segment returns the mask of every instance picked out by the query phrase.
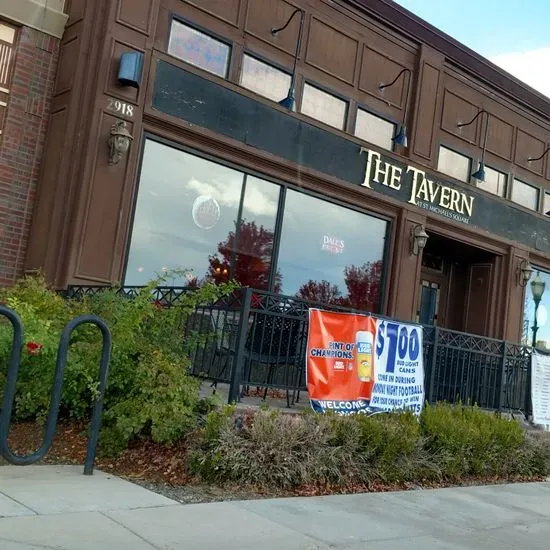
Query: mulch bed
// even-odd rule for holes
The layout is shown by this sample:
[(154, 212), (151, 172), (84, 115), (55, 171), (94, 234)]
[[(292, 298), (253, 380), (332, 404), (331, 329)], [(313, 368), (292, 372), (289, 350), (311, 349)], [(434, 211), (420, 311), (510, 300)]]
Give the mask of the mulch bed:
[[(544, 481), (544, 479), (522, 478), (505, 479), (495, 478), (480, 479), (476, 478), (466, 479), (458, 483), (440, 483), (430, 482), (395, 484), (373, 483), (369, 485), (351, 486), (346, 488), (326, 486), (303, 487), (290, 492), (280, 491), (266, 491), (256, 488), (230, 486), (220, 487), (209, 486), (198, 483), (188, 475), (186, 464), (186, 449), (183, 442), (170, 446), (158, 444), (148, 441), (140, 441), (134, 443), (117, 458), (106, 458), (99, 456), (96, 460), (96, 467), (101, 470), (124, 478), (183, 503), (212, 502), (226, 500), (294, 496), (312, 496), (374, 492), (386, 492), (399, 490), (432, 489), (446, 487), (497, 484), (512, 482), (523, 482)], [(87, 441), (87, 425), (79, 423), (62, 423), (58, 426), (53, 445), (43, 462), (45, 464), (84, 464)], [(17, 423), (12, 426), (9, 441), (13, 450), (22, 454), (31, 453), (41, 445), (43, 428), (35, 423)]]

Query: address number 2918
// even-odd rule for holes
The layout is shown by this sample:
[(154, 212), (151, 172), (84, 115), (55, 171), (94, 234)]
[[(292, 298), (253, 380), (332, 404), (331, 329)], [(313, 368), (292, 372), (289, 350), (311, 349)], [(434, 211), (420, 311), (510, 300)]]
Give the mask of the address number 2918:
[(135, 110), (135, 106), (129, 104), (125, 102), (112, 98), (108, 98), (107, 110), (130, 118), (134, 117)]

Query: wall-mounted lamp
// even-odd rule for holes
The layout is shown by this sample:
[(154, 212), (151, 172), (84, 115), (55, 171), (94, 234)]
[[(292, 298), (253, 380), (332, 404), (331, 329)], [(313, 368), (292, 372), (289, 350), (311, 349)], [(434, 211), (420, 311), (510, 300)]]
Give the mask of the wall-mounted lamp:
[(279, 28), (271, 28), (271, 35), (276, 36), (282, 31), (286, 29), (295, 16), (299, 13), (300, 15), (300, 24), (298, 38), (294, 58), (294, 62), (291, 82), (287, 96), (278, 103), (289, 110), (294, 111), (295, 107), (296, 77), (297, 62), (301, 47), (303, 31), (304, 18), (305, 14), (301, 9), (296, 9), (283, 26)]
[(539, 157), (533, 158), (530, 157), (526, 160), (529, 162), (537, 161), (542, 159), (550, 150), (550, 147), (548, 147)]
[(118, 76), (118, 80), (121, 85), (137, 88), (139, 89), (142, 77), (144, 54), (141, 52), (124, 52), (121, 56), (119, 64)]
[(518, 277), (520, 286), (525, 287), (530, 279), (534, 270), (528, 260), (523, 259), (518, 267)]
[(427, 234), (423, 225), (419, 224), (412, 228), (411, 233), (411, 253), (416, 256), (420, 254), (426, 246), (429, 235)]
[(400, 124), (397, 134), (392, 139), (393, 142), (405, 148), (408, 146), (407, 131), (407, 119), (409, 102), (410, 88), (410, 82), (412, 77), (412, 73), (410, 69), (404, 68), (395, 78), (393, 81), (387, 84), (380, 84), (378, 88), (381, 93), (386, 88), (393, 86), (404, 73), (408, 73), (406, 97), (405, 98), (405, 106), (403, 120), (402, 124)]
[(488, 129), (489, 113), (485, 110), (480, 110), (474, 117), (473, 119), (466, 123), (461, 123), (457, 124), (457, 128), (468, 126), (473, 123), (476, 119), (484, 113), (486, 114), (485, 121), (484, 141), (483, 145), (481, 161), (479, 163), (477, 171), (472, 174), (473, 178), (479, 181), (485, 181), (486, 174), (485, 171), (485, 154), (487, 145), (488, 133)]
[(112, 125), (108, 142), (109, 150), (109, 165), (115, 165), (119, 163), (122, 158), (127, 152), (129, 150), (130, 144), (133, 138), (128, 129), (126, 122), (122, 121), (118, 121)]

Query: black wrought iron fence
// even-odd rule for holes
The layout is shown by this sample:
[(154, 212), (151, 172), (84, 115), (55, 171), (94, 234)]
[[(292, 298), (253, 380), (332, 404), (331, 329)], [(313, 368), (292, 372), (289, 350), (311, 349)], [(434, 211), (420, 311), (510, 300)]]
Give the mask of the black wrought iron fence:
[[(191, 371), (194, 375), (211, 381), (214, 385), (224, 383), (229, 385), (229, 402), (235, 401), (245, 395), (249, 387), (274, 388), (286, 391), (287, 405), (291, 406), (301, 393), (306, 391), (305, 362), (308, 326), (308, 310), (313, 305), (299, 298), (244, 288), (214, 303), (199, 306), (187, 320), (184, 328), (187, 338), (192, 341), (191, 354)], [(440, 401), (471, 403), (486, 409), (530, 412), (530, 374), (531, 348), (499, 340), (444, 329), (432, 326), (423, 326), (423, 345), (426, 399), (432, 403)], [(175, 303), (186, 289), (166, 287), (155, 291), (154, 299), (160, 299), (165, 306)], [(66, 295), (73, 297), (98, 292), (99, 288), (72, 287)], [(324, 305), (319, 307), (335, 311), (364, 313), (341, 307)], [(130, 297), (137, 292), (138, 287), (120, 289), (121, 293)]]

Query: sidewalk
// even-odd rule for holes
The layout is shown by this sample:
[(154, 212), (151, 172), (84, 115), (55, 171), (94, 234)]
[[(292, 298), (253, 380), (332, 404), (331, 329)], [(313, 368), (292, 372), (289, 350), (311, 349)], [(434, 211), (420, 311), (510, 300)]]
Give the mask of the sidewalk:
[(1, 466), (0, 471), (0, 549), (5, 550), (39, 550), (48, 549), (85, 550), (202, 550), (326, 550), (330, 549), (347, 550), (453, 549), (506, 550), (514, 548), (524, 550), (547, 549), (550, 538), (550, 483), (527, 484), (359, 495), (191, 505), (182, 505), (130, 483), (98, 471), (92, 477), (82, 476), (82, 467), (62, 466), (35, 466), (23, 467)]

